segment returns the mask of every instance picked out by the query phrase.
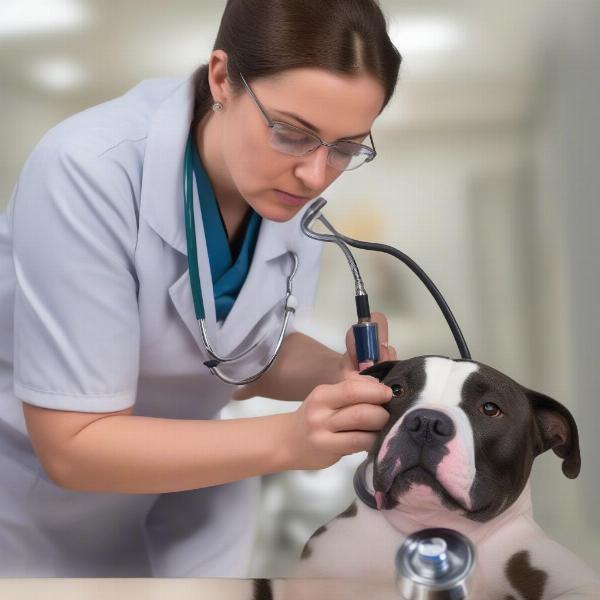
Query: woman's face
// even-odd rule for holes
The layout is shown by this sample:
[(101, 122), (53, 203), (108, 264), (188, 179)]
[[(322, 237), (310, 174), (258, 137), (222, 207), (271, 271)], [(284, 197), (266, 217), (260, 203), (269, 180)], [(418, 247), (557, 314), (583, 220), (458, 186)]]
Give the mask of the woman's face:
[[(226, 110), (216, 116), (222, 119), (221, 128), (222, 156), (232, 184), (248, 204), (265, 219), (281, 222), (289, 220), (308, 202), (322, 193), (342, 172), (327, 164), (328, 148), (322, 146), (310, 154), (301, 157), (286, 155), (273, 148), (270, 143), (270, 131), (265, 118), (247, 91), (227, 99)], [(300, 68), (286, 71), (276, 75), (257, 79), (249, 85), (269, 117), (316, 133), (325, 143), (343, 139), (369, 144), (368, 133), (384, 102), (384, 87), (370, 75), (341, 75), (315, 68)], [(306, 198), (300, 205), (289, 204), (275, 190)]]

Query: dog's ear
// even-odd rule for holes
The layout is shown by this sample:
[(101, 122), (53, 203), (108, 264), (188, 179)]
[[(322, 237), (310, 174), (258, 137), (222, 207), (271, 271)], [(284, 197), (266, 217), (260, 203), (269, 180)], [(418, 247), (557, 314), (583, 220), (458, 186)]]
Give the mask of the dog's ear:
[(581, 462), (577, 427), (574, 419), (570, 412), (561, 404), (555, 400), (541, 393), (530, 390), (525, 390), (531, 404), (542, 440), (543, 448), (540, 453), (552, 449), (556, 455), (563, 459), (562, 470), (567, 477), (572, 479), (577, 477), (580, 471)]
[(368, 375), (373, 376), (377, 378), (381, 381), (388, 373), (399, 361), (385, 361), (377, 363), (359, 372), (360, 375)]

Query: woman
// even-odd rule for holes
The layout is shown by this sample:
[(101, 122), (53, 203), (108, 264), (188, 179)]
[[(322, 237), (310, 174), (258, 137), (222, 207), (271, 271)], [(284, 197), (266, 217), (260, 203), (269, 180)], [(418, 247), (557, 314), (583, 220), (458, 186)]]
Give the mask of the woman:
[[(388, 417), (382, 405), (391, 398), (391, 391), (373, 379), (357, 376), (351, 335), (347, 335), (348, 351), (343, 356), (289, 328), (279, 357), (265, 376), (237, 392), (237, 399), (256, 395), (305, 401), (294, 413), (249, 419), (217, 420), (233, 389), (209, 373), (203, 364), (209, 357), (198, 331), (187, 268), (182, 185), (186, 147), (190, 148), (201, 213), (196, 231), (209, 277), (202, 280), (209, 338), (225, 356), (261, 339), (259, 347), (242, 364), (244, 373), (258, 370), (277, 336), (293, 249), (300, 261), (293, 288), (301, 309), (310, 308), (316, 291), (320, 246), (300, 232), (299, 220), (308, 201), (318, 196), (346, 169), (373, 157), (371, 126), (393, 94), (401, 59), (386, 33), (384, 19), (375, 0), (282, 1), (272, 0), (229, 0), (209, 62), (187, 81), (157, 80), (142, 83), (122, 97), (71, 117), (46, 134), (26, 163), (0, 226), (0, 388), (4, 408), (0, 421), (0, 575), (17, 577), (244, 576), (252, 539), (258, 476), (286, 469), (314, 469), (331, 465), (344, 455), (367, 449)], [(378, 314), (381, 341), (387, 341), (387, 320)], [(395, 351), (383, 346), (381, 359), (395, 358)]]

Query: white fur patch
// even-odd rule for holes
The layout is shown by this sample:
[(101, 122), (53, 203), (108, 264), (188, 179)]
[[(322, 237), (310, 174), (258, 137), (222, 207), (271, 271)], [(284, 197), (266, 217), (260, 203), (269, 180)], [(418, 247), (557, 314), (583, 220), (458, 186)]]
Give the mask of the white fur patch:
[(446, 406), (451, 407), (460, 405), (462, 388), (468, 376), (479, 369), (478, 365), (470, 362), (457, 362), (441, 357), (427, 357), (425, 361), (426, 383), (419, 400), (420, 405), (431, 402), (438, 406)]
[(471, 508), (470, 496), (469, 492), (473, 484), (476, 472), (475, 465), (474, 434), (469, 418), (459, 406), (462, 399), (462, 391), (468, 377), (480, 368), (477, 364), (469, 362), (456, 362), (442, 357), (427, 357), (425, 365), (426, 383), (418, 400), (411, 410), (425, 408), (442, 411), (452, 419), (456, 430), (455, 436), (447, 446), (449, 453), (437, 467), (437, 476), (439, 481), (450, 494), (467, 508)]

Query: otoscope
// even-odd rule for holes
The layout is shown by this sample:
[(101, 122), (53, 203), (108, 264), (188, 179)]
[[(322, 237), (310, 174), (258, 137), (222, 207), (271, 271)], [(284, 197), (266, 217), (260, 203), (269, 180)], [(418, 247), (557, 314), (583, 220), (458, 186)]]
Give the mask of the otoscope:
[[(347, 245), (361, 249), (382, 252), (392, 255), (406, 264), (424, 284), (433, 296), (441, 310), (452, 332), (462, 359), (472, 359), (468, 347), (456, 320), (441, 293), (424, 271), (410, 257), (393, 247), (384, 244), (359, 241), (339, 233), (320, 212), (327, 202), (324, 198), (318, 197), (311, 205), (302, 217), (301, 228), (306, 236), (325, 242), (333, 242), (342, 250), (347, 260), (355, 282), (355, 298), (358, 321), (353, 328), (358, 364), (370, 361), (375, 363), (379, 361), (379, 345), (377, 324), (371, 320), (368, 296), (359, 270), (355, 260)], [(326, 234), (318, 233), (309, 228), (315, 219), (320, 221), (332, 234)]]

